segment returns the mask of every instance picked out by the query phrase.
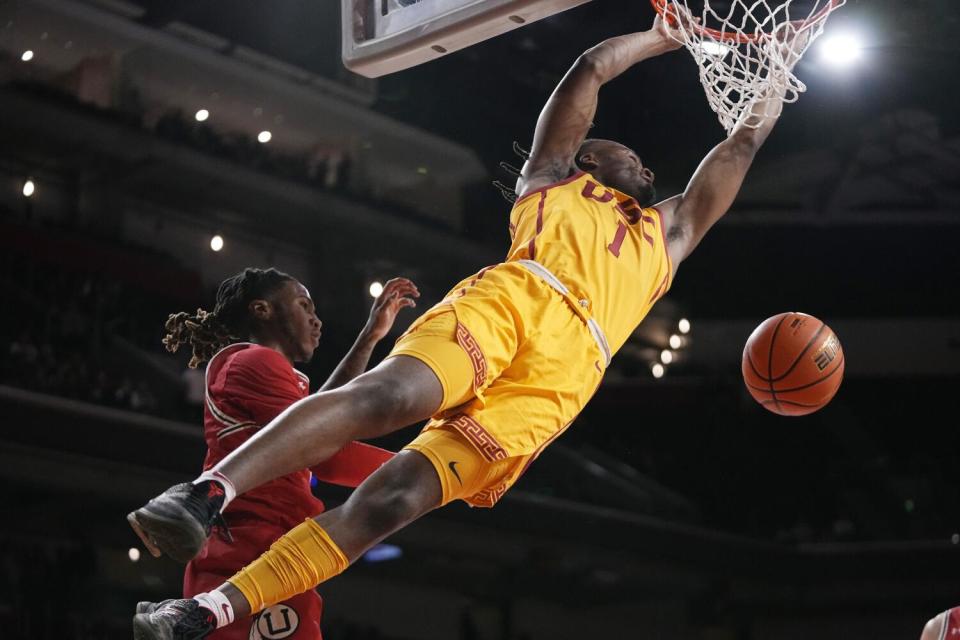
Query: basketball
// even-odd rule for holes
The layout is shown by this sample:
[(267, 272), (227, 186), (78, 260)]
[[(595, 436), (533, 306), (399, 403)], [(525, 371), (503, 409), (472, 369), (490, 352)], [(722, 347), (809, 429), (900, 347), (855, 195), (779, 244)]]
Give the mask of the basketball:
[(835, 395), (843, 378), (844, 368), (844, 355), (838, 338), (825, 323), (813, 316), (795, 312), (787, 312), (768, 318), (753, 331), (746, 342), (742, 359), (742, 371), (746, 387), (755, 400), (765, 408), (780, 415), (795, 416), (810, 414), (824, 407)]

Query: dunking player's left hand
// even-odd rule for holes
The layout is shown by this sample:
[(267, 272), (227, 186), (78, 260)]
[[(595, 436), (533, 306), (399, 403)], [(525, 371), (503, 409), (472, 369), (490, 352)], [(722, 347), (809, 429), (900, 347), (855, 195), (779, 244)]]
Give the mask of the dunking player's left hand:
[(415, 284), (406, 278), (394, 278), (387, 282), (382, 291), (373, 304), (365, 330), (374, 340), (381, 340), (391, 329), (398, 313), (403, 307), (416, 307), (415, 298), (419, 298), (420, 294)]
[(691, 16), (686, 10), (676, 8), (672, 3), (666, 10), (666, 20), (657, 13), (651, 31), (662, 37), (666, 51), (677, 49), (684, 45), (685, 39), (680, 26), (687, 28), (692, 23), (700, 24), (700, 18)]

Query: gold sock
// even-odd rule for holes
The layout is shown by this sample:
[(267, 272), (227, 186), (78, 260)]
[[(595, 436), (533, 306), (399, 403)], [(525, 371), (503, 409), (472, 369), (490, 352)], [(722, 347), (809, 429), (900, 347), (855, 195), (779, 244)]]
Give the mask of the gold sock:
[(308, 519), (277, 540), (264, 554), (228, 580), (245, 596), (250, 605), (252, 614), (306, 591), (344, 571), (349, 565), (348, 559), (324, 530), (312, 519)]

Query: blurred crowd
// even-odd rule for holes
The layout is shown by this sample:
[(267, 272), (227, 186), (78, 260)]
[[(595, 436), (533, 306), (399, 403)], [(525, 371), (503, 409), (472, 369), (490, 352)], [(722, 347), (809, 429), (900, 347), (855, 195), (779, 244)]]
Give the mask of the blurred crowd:
[(5, 350), (7, 355), (0, 369), (0, 383), (83, 401), (146, 413), (158, 413), (159, 401), (145, 380), (133, 378), (129, 375), (112, 375), (100, 366), (90, 366), (85, 355), (86, 349), (75, 347), (64, 339), (64, 335), (45, 330), (38, 332), (25, 328), (19, 335), (6, 341)]
[(37, 259), (28, 249), (22, 252), (15, 250), (2, 251), (0, 258), (0, 289), (11, 311), (0, 317), (0, 384), (92, 403), (172, 418), (195, 418), (199, 410), (193, 405), (195, 400), (181, 385), (190, 386), (172, 374), (168, 381), (144, 363), (161, 350), (162, 320), (175, 303), (104, 271), (80, 264), (63, 264), (55, 260)]
[[(130, 621), (137, 598), (143, 597), (142, 587), (132, 588), (123, 569), (105, 570), (110, 564), (109, 554), (99, 553), (95, 547), (81, 539), (58, 541), (0, 536), (0, 627), (4, 640), (127, 640), (130, 636)], [(324, 640), (416, 640), (385, 633), (375, 625), (357, 622), (334, 615), (323, 621)], [(460, 633), (460, 640), (476, 640), (477, 636)]]
[(0, 582), (0, 626), (3, 630), (3, 637), (42, 640), (60, 638), (79, 640), (120, 637), (107, 631), (102, 612), (95, 607), (87, 608), (77, 595), (94, 592), (91, 587), (96, 581), (96, 555), (92, 548), (79, 545), (52, 544), (0, 538), (0, 561), (4, 578)]
[(279, 152), (242, 133), (221, 133), (177, 109), (166, 113), (159, 118), (153, 130), (162, 138), (231, 160), (255, 170), (327, 190), (339, 191), (346, 189), (348, 183), (349, 157), (342, 149), (318, 148), (309, 153), (295, 154)]

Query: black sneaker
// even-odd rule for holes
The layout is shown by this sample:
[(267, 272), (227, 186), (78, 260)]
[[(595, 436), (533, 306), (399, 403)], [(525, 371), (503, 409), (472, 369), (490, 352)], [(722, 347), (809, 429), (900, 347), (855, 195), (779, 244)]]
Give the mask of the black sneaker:
[(150, 501), (145, 506), (127, 515), (127, 520), (153, 556), (158, 557), (163, 554), (185, 564), (199, 553), (210, 534), (211, 528), (216, 525), (228, 540), (233, 541), (220, 513), (225, 493), (220, 483), (208, 480), (197, 484), (185, 483), (174, 486)]
[(216, 619), (213, 613), (207, 609), (199, 606), (196, 600), (190, 599), (168, 600), (158, 603), (141, 602), (137, 606), (137, 613), (133, 619), (134, 640), (200, 640), (216, 630)]

